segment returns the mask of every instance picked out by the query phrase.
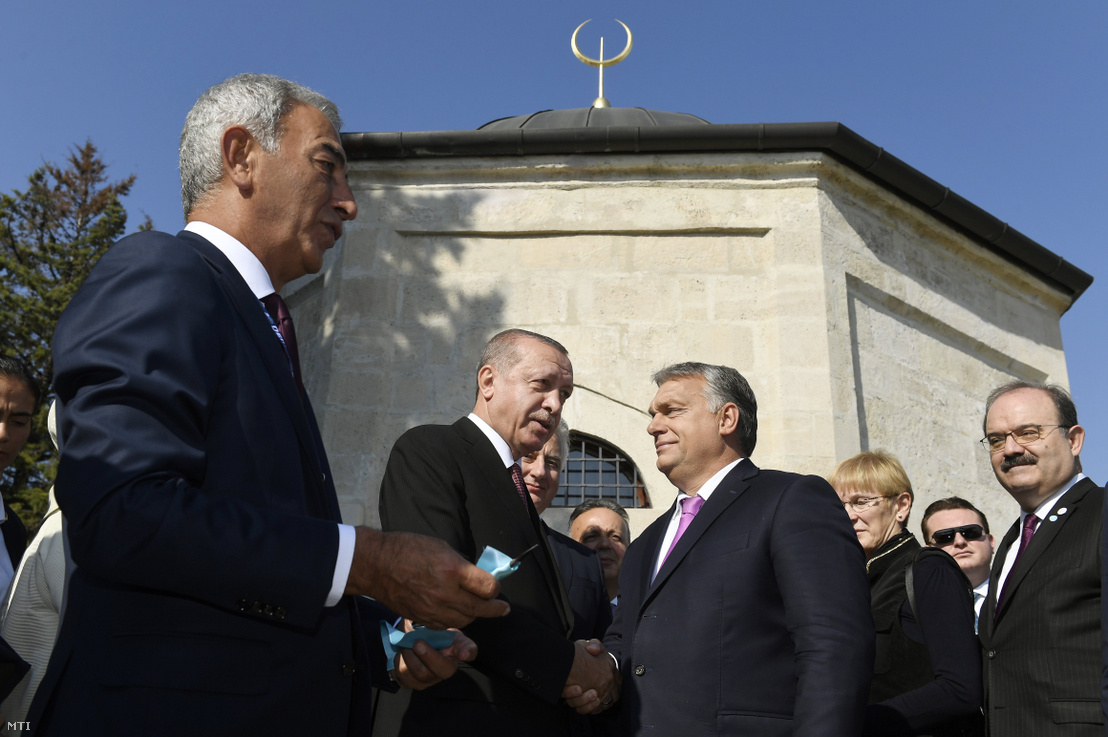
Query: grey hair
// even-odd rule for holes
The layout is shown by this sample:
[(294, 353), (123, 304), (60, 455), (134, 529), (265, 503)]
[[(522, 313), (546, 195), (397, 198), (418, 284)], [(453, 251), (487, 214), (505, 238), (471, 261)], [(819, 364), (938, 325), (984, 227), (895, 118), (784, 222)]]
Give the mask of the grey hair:
[(657, 387), (670, 380), (687, 377), (702, 377), (705, 381), (703, 396), (707, 400), (709, 412), (716, 413), (727, 403), (733, 403), (739, 408), (738, 439), (743, 453), (748, 456), (752, 454), (756, 445), (757, 435), (757, 404), (755, 396), (746, 379), (736, 370), (726, 366), (692, 362), (684, 362), (665, 367), (655, 372), (652, 378)]
[(240, 74), (212, 87), (202, 94), (188, 114), (182, 131), (179, 150), (183, 208), (186, 220), (194, 208), (205, 200), (223, 177), (223, 166), (220, 139), (225, 131), (234, 126), (243, 126), (258, 142), (265, 152), (274, 153), (278, 151), (283, 133), (282, 120), (299, 103), (318, 108), (339, 132), (343, 126), (337, 106), (327, 98), (303, 86), (274, 76), (261, 74)]
[[(568, 350), (556, 340), (534, 332), (518, 328), (511, 328), (498, 333), (490, 339), (483, 350), (478, 362), (476, 369), (478, 373), (486, 365), (494, 367), (501, 374), (505, 374), (524, 357), (519, 347), (519, 342), (523, 339), (530, 338), (552, 347), (568, 357)], [(477, 391), (478, 395), (480, 390), (478, 385)]]
[(564, 471), (567, 465), (569, 452), (569, 441), (570, 429), (564, 420), (560, 420), (555, 432), (558, 448), (560, 460), (560, 471)]

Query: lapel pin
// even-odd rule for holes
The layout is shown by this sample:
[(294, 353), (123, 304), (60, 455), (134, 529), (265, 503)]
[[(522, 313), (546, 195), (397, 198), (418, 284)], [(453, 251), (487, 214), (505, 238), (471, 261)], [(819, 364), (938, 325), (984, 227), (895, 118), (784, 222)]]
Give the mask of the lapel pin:
[(1068, 510), (1068, 508), (1064, 507), (1061, 508), (1056, 511), (1057, 515), (1061, 515), (1065, 514)]
[(1053, 522), (1057, 521), (1058, 517), (1058, 516), (1053, 514), (1048, 517), (1048, 521)]

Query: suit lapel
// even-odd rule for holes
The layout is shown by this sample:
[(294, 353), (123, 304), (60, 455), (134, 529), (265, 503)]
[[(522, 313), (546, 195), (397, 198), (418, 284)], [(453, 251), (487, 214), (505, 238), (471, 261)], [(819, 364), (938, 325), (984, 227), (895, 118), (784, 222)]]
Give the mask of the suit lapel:
[[(504, 467), (501, 457), (480, 428), (466, 417), (456, 422), (453, 426), (471, 448), (471, 453), (475, 459), (475, 465), (482, 475), (488, 488), (500, 511), (520, 527), (532, 527), (528, 512), (521, 502), (509, 470)], [(508, 554), (517, 555), (523, 551), (500, 551)]]
[(667, 513), (658, 518), (633, 544), (642, 546), (647, 560), (645, 565), (643, 565), (639, 582), (639, 590), (645, 593), (639, 600), (640, 605), (645, 604), (647, 596), (651, 589), (652, 579), (655, 563), (661, 553), (661, 546), (664, 541), (666, 531), (678, 504), (676, 499), (669, 509)]
[[(1089, 490), (1097, 488), (1091, 480), (1083, 479), (1061, 497), (1045, 520), (1041, 520), (1027, 547), (1011, 570), (1005, 582), (1003, 591), (1004, 595), (996, 617), (1002, 616), (1020, 583), (1060, 535), (1064, 525), (1082, 512), (1081, 503)], [(1020, 533), (1020, 525), (1018, 521), (1005, 537), (1004, 557), (1012, 546), (1017, 544), (1016, 539)], [(1004, 559), (998, 556), (1002, 566)]]
[[(509, 470), (504, 467), (502, 459), (483, 432), (469, 418), (463, 418), (454, 423), (453, 427), (470, 447), (476, 466), (483, 476), (490, 494), (499, 506), (500, 511), (516, 525), (525, 539), (538, 543), (539, 549), (532, 556), (540, 568), (559, 611), (559, 615), (568, 632), (572, 630), (573, 618), (567, 593), (561, 581), (549, 542), (541, 527), (541, 522), (529, 499), (526, 507), (522, 504)], [(512, 555), (520, 555), (524, 550), (500, 552)]]
[(704, 503), (699, 512), (685, 531), (662, 566), (650, 587), (646, 599), (653, 595), (680, 564), (684, 558), (720, 515), (749, 488), (751, 479), (758, 473), (758, 469), (750, 460), (746, 459), (728, 473)]
[(308, 477), (315, 482), (310, 496), (315, 498), (319, 512), (329, 518), (338, 519), (337, 503), (326, 490), (316, 427), (314, 419), (307, 416), (308, 405), (306, 396), (303, 401), (289, 369), (289, 359), (264, 313), (265, 309), (238, 272), (222, 252), (203, 238), (187, 231), (177, 234), (192, 246), (209, 264), (217, 274), (223, 288), (251, 339), (264, 359), (263, 364), (274, 388), (274, 392), (289, 415), (301, 449), (301, 456), (308, 465)]
[(1005, 559), (1009, 550), (1020, 534), (1020, 524), (1018, 519), (1005, 534), (994, 555), (990, 576), (989, 592), (979, 620), (979, 632), (982, 639), (987, 640), (991, 637), (996, 611), (996, 605), (1000, 592), (998, 588)]

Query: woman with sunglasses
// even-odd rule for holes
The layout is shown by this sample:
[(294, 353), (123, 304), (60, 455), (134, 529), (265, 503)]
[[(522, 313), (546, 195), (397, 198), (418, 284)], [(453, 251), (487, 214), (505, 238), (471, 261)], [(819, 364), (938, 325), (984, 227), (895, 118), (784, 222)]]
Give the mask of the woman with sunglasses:
[(896, 458), (881, 450), (859, 454), (840, 463), (828, 480), (840, 497), (864, 551), (871, 595), (871, 606), (876, 632), (876, 658), (863, 736), (914, 735), (949, 737), (980, 734), (982, 695), (980, 649), (974, 630), (972, 599), (967, 580), (952, 558), (936, 548), (923, 548), (906, 528), (914, 497), (908, 476)]

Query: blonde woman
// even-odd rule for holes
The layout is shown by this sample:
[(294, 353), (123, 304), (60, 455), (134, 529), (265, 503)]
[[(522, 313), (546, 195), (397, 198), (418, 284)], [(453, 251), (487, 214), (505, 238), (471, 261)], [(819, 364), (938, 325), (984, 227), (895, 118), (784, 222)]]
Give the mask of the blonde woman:
[(906, 528), (915, 495), (902, 465), (891, 455), (881, 450), (859, 454), (840, 463), (829, 479), (842, 501), (865, 554), (876, 637), (876, 658), (863, 736), (906, 735), (960, 736), (978, 734), (981, 728), (982, 683), (979, 646), (974, 631), (972, 597), (965, 577), (951, 557), (937, 548), (923, 548)]

